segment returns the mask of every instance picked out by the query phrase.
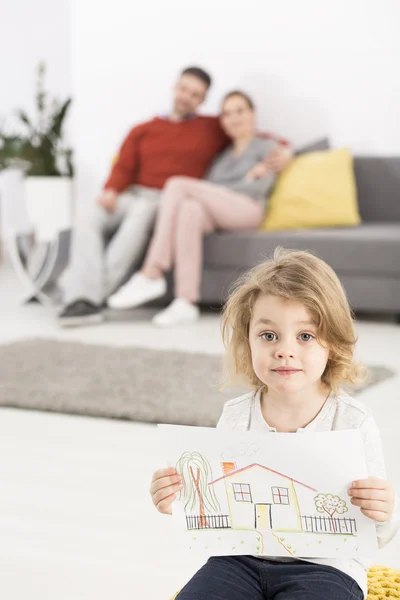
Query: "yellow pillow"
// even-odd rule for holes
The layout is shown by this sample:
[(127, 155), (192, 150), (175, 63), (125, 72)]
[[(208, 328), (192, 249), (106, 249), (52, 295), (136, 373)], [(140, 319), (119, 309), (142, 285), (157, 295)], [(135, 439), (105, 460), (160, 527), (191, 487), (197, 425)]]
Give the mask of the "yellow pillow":
[(360, 223), (352, 157), (348, 148), (337, 150), (308, 153), (295, 158), (292, 162), (279, 177), (269, 200), (269, 209), (260, 230), (277, 230), (341, 226), (353, 226)]

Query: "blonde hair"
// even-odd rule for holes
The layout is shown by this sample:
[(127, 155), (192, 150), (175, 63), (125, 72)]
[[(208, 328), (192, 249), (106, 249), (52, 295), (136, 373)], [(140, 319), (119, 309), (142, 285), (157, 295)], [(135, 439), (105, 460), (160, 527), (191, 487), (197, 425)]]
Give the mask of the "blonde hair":
[(336, 393), (343, 384), (358, 385), (366, 379), (366, 369), (355, 363), (353, 357), (356, 340), (353, 316), (344, 290), (335, 272), (322, 260), (309, 252), (276, 248), (272, 259), (266, 261), (252, 269), (239, 279), (224, 306), (222, 318), (222, 333), (226, 351), (226, 366), (228, 377), (228, 384), (240, 380), (250, 385), (253, 389), (266, 388), (265, 384), (258, 378), (253, 368), (249, 337), (249, 327), (255, 302), (260, 294), (268, 294), (301, 302), (311, 313), (316, 322), (318, 341), (329, 349), (329, 358), (321, 380), (328, 388)]

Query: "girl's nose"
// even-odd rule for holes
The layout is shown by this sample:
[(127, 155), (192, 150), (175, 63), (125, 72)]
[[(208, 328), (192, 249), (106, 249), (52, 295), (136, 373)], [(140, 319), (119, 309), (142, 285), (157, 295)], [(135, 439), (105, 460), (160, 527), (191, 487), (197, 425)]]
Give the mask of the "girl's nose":
[(275, 358), (280, 359), (294, 358), (294, 354), (293, 350), (282, 348), (278, 350), (277, 350), (275, 354)]

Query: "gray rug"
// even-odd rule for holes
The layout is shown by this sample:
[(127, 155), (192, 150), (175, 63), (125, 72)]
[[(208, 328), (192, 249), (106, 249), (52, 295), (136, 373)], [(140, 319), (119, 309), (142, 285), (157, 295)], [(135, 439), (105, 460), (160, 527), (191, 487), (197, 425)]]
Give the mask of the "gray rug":
[[(220, 356), (148, 349), (110, 347), (52, 340), (31, 340), (0, 346), (0, 405), (10, 407), (148, 422), (156, 422), (208, 426), (216, 425), (224, 401), (248, 391), (242, 388), (219, 390), (222, 380), (222, 361)], [(371, 380), (365, 385), (373, 385), (394, 376), (394, 372), (383, 367), (371, 367)]]

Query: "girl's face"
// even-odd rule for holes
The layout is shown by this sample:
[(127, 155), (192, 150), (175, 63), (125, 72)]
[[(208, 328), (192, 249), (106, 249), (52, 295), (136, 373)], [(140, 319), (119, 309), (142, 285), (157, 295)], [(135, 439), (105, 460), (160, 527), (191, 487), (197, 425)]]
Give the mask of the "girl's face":
[(234, 140), (241, 137), (245, 137), (254, 135), (255, 127), (255, 113), (253, 109), (251, 109), (246, 99), (239, 95), (235, 95), (228, 98), (223, 104), (221, 116), (221, 124), (225, 132), (230, 138)]
[(317, 327), (309, 310), (301, 303), (295, 300), (288, 300), (272, 295), (260, 294), (255, 303), (249, 330), (249, 339), (252, 356), (252, 362), (254, 370), (259, 379), (272, 391), (286, 396), (304, 394), (321, 390), (321, 377), (324, 372), (329, 356), (329, 350), (321, 345), (316, 338)]

